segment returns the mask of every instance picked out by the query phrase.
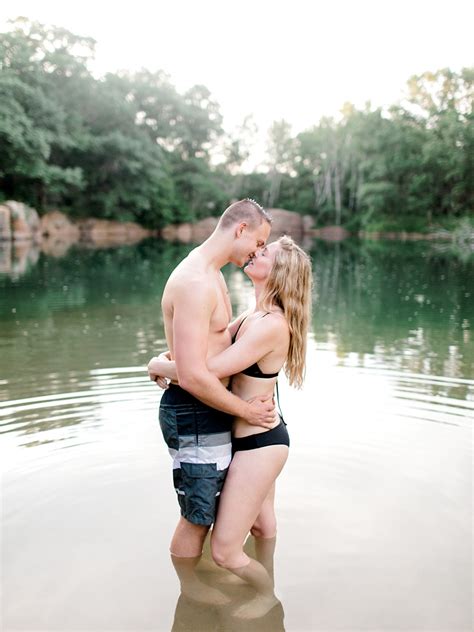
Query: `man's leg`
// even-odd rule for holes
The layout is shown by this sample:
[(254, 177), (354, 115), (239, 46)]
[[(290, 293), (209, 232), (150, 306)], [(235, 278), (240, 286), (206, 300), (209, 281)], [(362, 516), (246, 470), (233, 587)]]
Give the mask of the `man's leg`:
[(170, 453), (173, 458), (173, 481), (181, 511), (181, 515), (170, 545), (171, 559), (180, 581), (183, 594), (201, 602), (219, 604), (225, 603), (229, 600), (219, 591), (208, 586), (200, 580), (197, 565), (201, 558), (204, 542), (211, 524), (215, 521), (216, 509), (216, 501), (221, 491), (231, 456), (231, 431), (232, 417), (210, 408), (176, 385), (171, 385), (164, 395), (160, 408), (160, 422)]
[(229, 602), (228, 598), (220, 591), (202, 582), (197, 571), (196, 567), (200, 560), (204, 541), (209, 530), (208, 526), (197, 525), (193, 524), (181, 516), (177, 526), (170, 546), (171, 560), (179, 579), (182, 594), (201, 603), (206, 603), (212, 605), (223, 605)]
[(170, 547), (171, 554), (177, 557), (186, 558), (198, 558), (202, 553), (203, 544), (209, 530), (209, 526), (197, 525), (190, 522), (181, 516), (173, 536)]

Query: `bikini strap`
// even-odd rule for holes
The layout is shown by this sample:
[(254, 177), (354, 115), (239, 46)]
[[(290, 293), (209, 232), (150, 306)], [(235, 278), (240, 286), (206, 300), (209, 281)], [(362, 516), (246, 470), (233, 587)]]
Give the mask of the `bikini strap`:
[(284, 419), (283, 414), (281, 410), (280, 400), (279, 396), (278, 379), (276, 382), (276, 388), (277, 400), (279, 412), (284, 424), (287, 425)]
[(235, 341), (237, 334), (240, 329), (240, 328), (244, 321), (247, 317), (246, 315), (245, 317), (243, 317), (238, 326), (237, 329), (234, 334), (233, 339)]
[[(241, 326), (245, 320), (248, 316), (247, 314), (246, 316), (244, 316), (240, 322), (236, 331), (234, 335), (234, 337), (236, 336)], [(265, 317), (265, 316), (270, 314), (270, 312), (266, 312), (261, 318)]]

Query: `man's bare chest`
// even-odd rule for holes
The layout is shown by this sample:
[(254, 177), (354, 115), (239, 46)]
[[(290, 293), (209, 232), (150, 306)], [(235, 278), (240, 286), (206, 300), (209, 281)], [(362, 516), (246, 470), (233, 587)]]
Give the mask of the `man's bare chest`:
[(214, 285), (216, 299), (215, 308), (212, 313), (210, 323), (210, 332), (214, 332), (217, 333), (227, 329), (229, 323), (232, 317), (232, 308), (230, 299), (226, 284), (223, 278), (216, 278)]

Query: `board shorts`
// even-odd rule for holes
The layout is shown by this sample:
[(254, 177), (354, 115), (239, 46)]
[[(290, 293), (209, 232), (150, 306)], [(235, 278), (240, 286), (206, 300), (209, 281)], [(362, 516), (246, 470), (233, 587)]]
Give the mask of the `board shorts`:
[(159, 412), (159, 421), (163, 436), (173, 461), (173, 481), (182, 517), (194, 524), (209, 526), (215, 522), (219, 498), (232, 456), (231, 435), (233, 416), (211, 408), (177, 385), (171, 383), (162, 395)]

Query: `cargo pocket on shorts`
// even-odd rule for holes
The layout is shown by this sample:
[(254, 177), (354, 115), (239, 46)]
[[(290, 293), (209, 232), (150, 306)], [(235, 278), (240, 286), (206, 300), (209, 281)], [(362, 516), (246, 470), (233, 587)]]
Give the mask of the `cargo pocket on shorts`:
[(217, 494), (220, 489), (220, 485), (222, 477), (222, 473), (217, 471), (216, 464), (198, 463), (191, 463), (181, 462), (181, 482), (184, 493), (185, 518), (194, 524), (209, 525), (215, 521)]
[(176, 412), (173, 408), (168, 408), (164, 406), (160, 406), (159, 413), (159, 421), (161, 429), (165, 442), (170, 449), (175, 450), (179, 450), (179, 441), (177, 425)]

